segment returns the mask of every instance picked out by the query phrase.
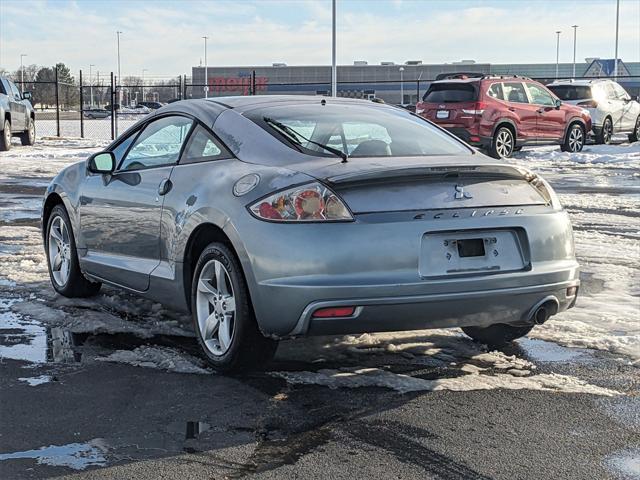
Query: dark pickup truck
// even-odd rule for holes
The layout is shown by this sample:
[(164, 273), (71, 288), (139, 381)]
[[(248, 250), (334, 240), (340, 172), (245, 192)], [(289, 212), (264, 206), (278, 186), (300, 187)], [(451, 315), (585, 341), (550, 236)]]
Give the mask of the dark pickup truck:
[(22, 145), (33, 145), (35, 141), (35, 113), (33, 107), (30, 102), (31, 96), (30, 92), (25, 92), (21, 95), (18, 89), (14, 83), (5, 77), (0, 77), (0, 151), (8, 151), (11, 147), (11, 136), (17, 136), (20, 138)]

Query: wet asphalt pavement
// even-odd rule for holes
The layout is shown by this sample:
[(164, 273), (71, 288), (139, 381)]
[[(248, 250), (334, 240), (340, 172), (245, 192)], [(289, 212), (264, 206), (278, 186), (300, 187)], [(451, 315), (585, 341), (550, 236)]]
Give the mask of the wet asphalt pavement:
[[(585, 384), (618, 392), (613, 396), (530, 389), (491, 388), (476, 390), (402, 391), (385, 387), (331, 388), (320, 384), (291, 382), (273, 372), (317, 372), (334, 369), (349, 372), (368, 368), (429, 381), (466, 375), (471, 367), (483, 367), (483, 375), (501, 374), (506, 368), (494, 360), (481, 360), (483, 350), (462, 337), (425, 337), (425, 331), (406, 335), (382, 348), (349, 344), (330, 337), (283, 342), (274, 362), (264, 371), (226, 377), (208, 372), (180, 373), (180, 357), (187, 360), (186, 372), (194, 365), (203, 368), (187, 317), (157, 310), (151, 318), (145, 312), (156, 307), (106, 287), (96, 301), (68, 301), (55, 295), (38, 263), (42, 261), (33, 211), (43, 190), (44, 179), (23, 176), (0, 182), (0, 254), (0, 265), (24, 265), (25, 281), (0, 281), (0, 479), (64, 477), (82, 479), (105, 478), (131, 479), (318, 478), (551, 479), (640, 478), (640, 377), (638, 368), (622, 357), (603, 351), (569, 348), (540, 340), (523, 340), (502, 351), (512, 370), (573, 377)], [(179, 354), (163, 363), (137, 366), (103, 360), (113, 353), (148, 347)], [(391, 346), (426, 343), (435, 349), (419, 356)], [(588, 274), (583, 275), (583, 292), (602, 289), (601, 281)], [(465, 347), (457, 352), (455, 340)], [(521, 360), (526, 367), (512, 367)]]

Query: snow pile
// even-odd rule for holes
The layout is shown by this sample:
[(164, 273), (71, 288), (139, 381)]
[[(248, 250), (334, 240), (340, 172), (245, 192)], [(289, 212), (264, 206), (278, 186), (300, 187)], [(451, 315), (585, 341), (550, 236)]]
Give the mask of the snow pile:
[(106, 357), (99, 357), (95, 360), (109, 362), (122, 363), (142, 367), (157, 369), (178, 373), (199, 374), (210, 374), (211, 372), (203, 367), (203, 362), (194, 357), (172, 348), (152, 346), (142, 346), (132, 350), (119, 350)]
[(52, 377), (49, 375), (39, 375), (41, 376), (33, 377), (26, 377), (18, 378), (18, 380), (26, 383), (30, 386), (36, 386), (47, 383), (52, 381)]
[(640, 167), (640, 142), (636, 142), (631, 144), (627, 143), (616, 145), (586, 145), (581, 152), (577, 153), (563, 152), (557, 147), (551, 146), (544, 147), (526, 148), (518, 153), (514, 154), (514, 161), (525, 160), (533, 167), (552, 164), (558, 165), (562, 164), (573, 163), (582, 165), (613, 164), (617, 167)]
[(429, 380), (422, 379), (375, 368), (359, 369), (355, 368), (336, 370), (327, 369), (316, 372), (272, 372), (271, 375), (285, 379), (290, 384), (313, 384), (326, 386), (333, 389), (338, 388), (380, 387), (392, 389), (402, 393), (421, 391), (439, 391), (443, 390), (460, 391), (501, 389), (520, 390), (524, 389), (549, 391), (569, 393), (583, 393), (608, 396), (620, 395), (616, 391), (592, 385), (574, 377), (556, 374), (539, 374), (526, 377), (507, 374), (485, 375), (478, 372), (464, 375), (458, 377)]
[[(42, 237), (39, 229), (34, 227), (18, 227), (3, 225), (0, 229), (0, 282), (11, 287), (16, 284), (23, 285), (48, 281), (48, 272), (42, 242)], [(5, 249), (6, 244), (12, 248)]]
[(534, 329), (529, 336), (559, 343), (566, 346), (590, 348), (604, 350), (629, 357), (635, 362), (640, 362), (640, 244), (635, 239), (617, 238), (613, 241), (604, 234), (593, 232), (575, 232), (578, 253), (584, 271), (593, 272), (594, 277), (604, 282), (604, 286), (601, 292), (580, 295), (576, 307), (553, 318), (543, 325)]

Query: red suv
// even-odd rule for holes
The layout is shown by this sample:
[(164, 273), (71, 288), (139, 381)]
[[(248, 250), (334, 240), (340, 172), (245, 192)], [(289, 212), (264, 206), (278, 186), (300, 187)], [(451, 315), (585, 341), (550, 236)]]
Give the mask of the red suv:
[(454, 74), (433, 82), (416, 107), (416, 113), (444, 128), (471, 144), (483, 148), (494, 158), (505, 158), (526, 145), (539, 145), (558, 144), (563, 151), (578, 152), (583, 148), (587, 134), (591, 129), (591, 119), (587, 110), (561, 102), (553, 93), (540, 83), (524, 77), (514, 76), (473, 76)]

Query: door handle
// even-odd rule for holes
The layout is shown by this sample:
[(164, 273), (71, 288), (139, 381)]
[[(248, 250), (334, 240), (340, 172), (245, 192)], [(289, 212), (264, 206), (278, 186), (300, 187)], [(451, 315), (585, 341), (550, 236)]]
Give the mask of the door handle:
[(158, 195), (162, 196), (167, 194), (171, 189), (172, 187), (172, 183), (169, 178), (164, 178), (160, 183), (158, 189)]
[(508, 107), (508, 110), (513, 112), (514, 110), (515, 112), (515, 108), (513, 107)]

